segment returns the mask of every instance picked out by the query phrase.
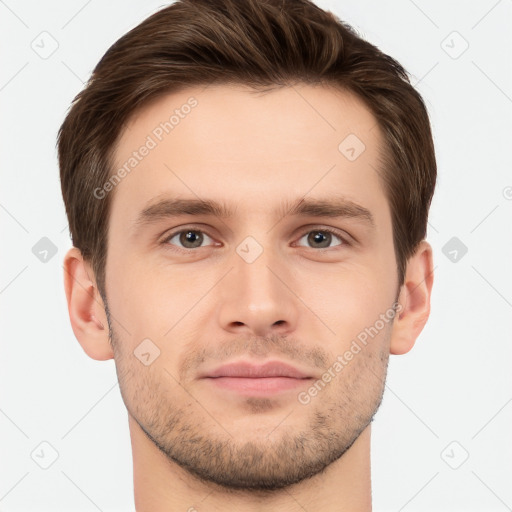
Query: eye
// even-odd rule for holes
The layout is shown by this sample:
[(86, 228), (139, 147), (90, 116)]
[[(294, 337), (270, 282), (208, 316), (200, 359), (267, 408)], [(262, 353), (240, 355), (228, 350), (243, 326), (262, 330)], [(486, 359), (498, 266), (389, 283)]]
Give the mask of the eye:
[[(213, 245), (214, 240), (202, 230), (194, 228), (188, 228), (170, 233), (161, 243), (172, 250), (183, 251), (189, 251)], [(350, 245), (346, 238), (342, 236), (335, 230), (328, 228), (318, 228), (305, 232), (299, 240), (299, 246), (302, 239), (306, 238), (306, 243), (313, 249), (328, 249), (332, 247), (345, 246)], [(337, 239), (340, 243), (331, 244)], [(204, 245), (205, 241), (208, 244)]]
[(185, 230), (178, 231), (171, 234), (164, 239), (162, 243), (167, 244), (176, 245), (176, 243), (172, 243), (173, 239), (176, 239), (177, 243), (181, 244), (181, 248), (178, 244), (178, 248), (183, 249), (196, 249), (201, 247), (203, 242), (205, 241), (205, 237), (211, 241), (212, 240), (207, 234), (200, 230), (196, 229), (183, 229)]
[(341, 243), (335, 244), (335, 246), (346, 245), (350, 244), (340, 235), (334, 230), (325, 228), (318, 228), (304, 233), (299, 241), (305, 238), (308, 244), (312, 244), (311, 248), (315, 248), (322, 249), (329, 248), (333, 240), (333, 237), (338, 239)]

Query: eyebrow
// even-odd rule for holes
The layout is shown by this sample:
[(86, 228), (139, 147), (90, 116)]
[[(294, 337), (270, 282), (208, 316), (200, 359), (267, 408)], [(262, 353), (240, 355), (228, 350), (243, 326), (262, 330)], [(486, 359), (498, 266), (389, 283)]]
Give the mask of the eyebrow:
[[(236, 217), (236, 209), (231, 209), (224, 204), (213, 200), (186, 198), (162, 198), (145, 207), (135, 219), (134, 230), (157, 222), (164, 219), (188, 215), (195, 216), (211, 216), (226, 219)], [(301, 199), (292, 203), (284, 201), (276, 213), (281, 213), (280, 217), (317, 217), (340, 218), (350, 218), (362, 221), (374, 230), (375, 220), (370, 210), (344, 197), (335, 197), (326, 199)]]

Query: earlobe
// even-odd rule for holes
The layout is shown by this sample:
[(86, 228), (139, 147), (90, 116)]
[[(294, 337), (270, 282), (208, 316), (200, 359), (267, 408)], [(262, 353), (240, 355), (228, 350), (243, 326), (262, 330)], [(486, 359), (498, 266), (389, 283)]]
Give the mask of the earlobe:
[(398, 301), (401, 306), (400, 311), (395, 317), (390, 347), (390, 352), (395, 355), (404, 354), (411, 350), (416, 340), (423, 329), (429, 317), (431, 294), (433, 283), (433, 262), (432, 247), (424, 239), (419, 245), (415, 253), (408, 262), (404, 284), (401, 289)]
[(85, 352), (92, 358), (98, 360), (112, 359), (114, 355), (109, 339), (108, 325), (103, 301), (97, 287), (91, 267), (83, 258), (79, 249), (73, 247), (67, 252), (63, 262), (64, 272), (64, 283), (69, 315), (73, 332)]

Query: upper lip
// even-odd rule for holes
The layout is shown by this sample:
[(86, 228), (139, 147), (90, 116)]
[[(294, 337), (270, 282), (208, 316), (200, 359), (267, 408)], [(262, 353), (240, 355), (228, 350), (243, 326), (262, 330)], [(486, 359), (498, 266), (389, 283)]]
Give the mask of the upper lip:
[(296, 368), (286, 363), (278, 361), (270, 361), (263, 364), (256, 364), (248, 362), (235, 362), (226, 364), (204, 373), (200, 377), (209, 377), (213, 378), (220, 377), (261, 378), (270, 377), (286, 377), (302, 379), (311, 377), (310, 376)]

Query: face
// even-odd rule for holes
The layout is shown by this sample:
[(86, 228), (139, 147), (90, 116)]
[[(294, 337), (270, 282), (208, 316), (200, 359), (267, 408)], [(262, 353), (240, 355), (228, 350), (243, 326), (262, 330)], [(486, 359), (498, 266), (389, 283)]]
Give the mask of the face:
[[(129, 414), (165, 456), (198, 478), (231, 488), (260, 490), (280, 488), (315, 475), (342, 456), (371, 421), (382, 399), (398, 283), (392, 236), (391, 216), (378, 171), (381, 134), (374, 118), (358, 99), (342, 91), (303, 85), (259, 94), (245, 87), (222, 86), (193, 88), (157, 99), (134, 116), (123, 133), (115, 154), (116, 169), (129, 169), (113, 190), (106, 271), (106, 291), (110, 328), (120, 389)], [(199, 199), (217, 204), (224, 212), (190, 204)], [(271, 364), (278, 362), (291, 366), (296, 372)], [(221, 368), (232, 363), (240, 363), (239, 367)]]

